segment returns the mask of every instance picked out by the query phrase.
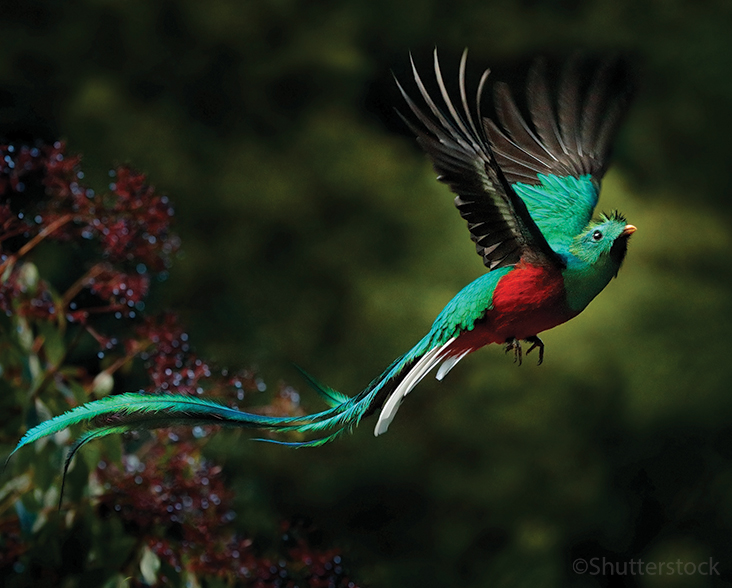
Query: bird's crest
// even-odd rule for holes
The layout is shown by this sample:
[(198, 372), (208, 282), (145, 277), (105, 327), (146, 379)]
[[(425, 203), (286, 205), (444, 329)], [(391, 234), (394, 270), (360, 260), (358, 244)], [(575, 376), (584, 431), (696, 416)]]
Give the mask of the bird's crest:
[(599, 219), (600, 223), (610, 221), (616, 221), (627, 225), (627, 217), (617, 209), (610, 212), (609, 214), (605, 212), (601, 212)]

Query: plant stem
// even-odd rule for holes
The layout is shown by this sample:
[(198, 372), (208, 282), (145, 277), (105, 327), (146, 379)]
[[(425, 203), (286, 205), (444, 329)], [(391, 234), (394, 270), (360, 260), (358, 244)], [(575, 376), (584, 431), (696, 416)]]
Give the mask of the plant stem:
[(20, 258), (27, 254), (31, 250), (47, 237), (59, 228), (71, 221), (75, 216), (71, 214), (67, 214), (60, 217), (45, 227), (34, 237), (19, 249), (16, 253), (9, 256), (0, 266), (0, 276), (2, 276), (7, 268), (12, 265)]

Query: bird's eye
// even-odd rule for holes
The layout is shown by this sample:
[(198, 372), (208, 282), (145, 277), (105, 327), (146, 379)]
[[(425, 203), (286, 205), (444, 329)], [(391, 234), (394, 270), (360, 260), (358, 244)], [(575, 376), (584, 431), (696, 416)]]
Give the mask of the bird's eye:
[(598, 241), (600, 241), (603, 237), (603, 235), (601, 231), (597, 230), (595, 230), (592, 235), (592, 239), (597, 242)]

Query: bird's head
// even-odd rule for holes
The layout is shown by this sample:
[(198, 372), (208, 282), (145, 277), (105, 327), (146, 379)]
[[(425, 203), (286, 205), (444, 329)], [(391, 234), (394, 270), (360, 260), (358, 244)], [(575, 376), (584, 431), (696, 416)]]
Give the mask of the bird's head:
[(625, 217), (616, 211), (608, 215), (603, 213), (599, 218), (590, 222), (585, 230), (575, 238), (570, 248), (572, 253), (587, 263), (593, 266), (602, 265), (611, 270), (616, 275), (627, 253), (628, 238), (636, 231), (636, 227), (628, 223)]

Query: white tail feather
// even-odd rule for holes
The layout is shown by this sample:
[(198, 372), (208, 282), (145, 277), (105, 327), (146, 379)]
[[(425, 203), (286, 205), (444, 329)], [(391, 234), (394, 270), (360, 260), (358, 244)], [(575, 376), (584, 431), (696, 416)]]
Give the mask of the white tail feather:
[(396, 413), (401, 403), (406, 396), (430, 371), (442, 361), (446, 349), (453, 342), (455, 338), (453, 338), (441, 346), (434, 348), (424, 355), (409, 371), (388, 399), (383, 407), (374, 431), (376, 437), (386, 432)]
[(435, 376), (438, 381), (442, 381), (443, 379), (460, 360), (473, 350), (469, 349), (459, 354), (449, 357), (443, 361)]

